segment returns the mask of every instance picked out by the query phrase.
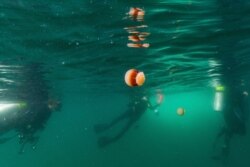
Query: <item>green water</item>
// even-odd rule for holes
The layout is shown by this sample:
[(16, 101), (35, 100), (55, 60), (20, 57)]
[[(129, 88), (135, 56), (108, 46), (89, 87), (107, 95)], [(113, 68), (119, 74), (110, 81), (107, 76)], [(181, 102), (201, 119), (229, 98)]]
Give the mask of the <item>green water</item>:
[[(250, 5), (248, 1), (212, 0), (200, 1), (196, 0), (142, 1), (109, 0), (101, 1), (96, 0), (82, 1), (44, 1), (18, 0), (12, 1), (0, 0), (0, 101), (16, 99), (14, 93), (20, 90), (20, 85), (25, 85), (27, 81), (37, 83), (32, 79), (24, 81), (22, 67), (34, 62), (40, 63), (44, 71), (43, 76), (46, 83), (49, 87), (49, 96), (59, 99), (62, 105), (61, 111), (52, 113), (43, 130), (38, 132), (39, 140), (34, 151), (31, 145), (27, 144), (22, 155), (18, 154), (20, 148), (18, 136), (0, 145), (0, 167), (43, 167), (47, 166), (62, 167), (72, 166), (77, 167), (152, 167), (171, 167), (188, 166), (192, 167), (231, 166), (247, 167), (250, 163), (249, 157), (250, 153), (249, 133), (244, 136), (235, 135), (231, 141), (230, 153), (226, 165), (211, 158), (214, 154), (213, 143), (218, 132), (224, 125), (223, 112), (214, 112), (215, 85), (231, 85), (241, 91), (248, 91), (250, 79), (249, 39), (250, 35)], [(150, 95), (150, 101), (155, 105), (157, 98), (156, 94), (160, 91), (164, 96), (163, 104), (158, 108), (159, 116), (148, 110), (124, 135), (121, 139), (103, 148), (99, 148), (97, 144), (98, 135), (93, 131), (93, 126), (98, 123), (108, 122), (126, 110), (131, 93), (143, 89)], [(124, 27), (146, 25), (142, 30), (151, 34), (145, 40), (150, 44), (150, 48), (127, 48), (128, 34)], [(124, 73), (131, 68), (136, 68), (144, 72), (146, 76), (146, 83), (140, 88), (130, 88), (124, 82)], [(129, 19), (126, 14), (131, 7), (140, 7), (146, 11), (143, 22)], [(178, 107), (185, 108), (185, 116), (179, 116), (175, 113)], [(0, 135), (5, 137), (16, 134), (15, 129)], [(249, 121), (246, 126), (249, 132)], [(224, 145), (222, 140), (219, 145)]]

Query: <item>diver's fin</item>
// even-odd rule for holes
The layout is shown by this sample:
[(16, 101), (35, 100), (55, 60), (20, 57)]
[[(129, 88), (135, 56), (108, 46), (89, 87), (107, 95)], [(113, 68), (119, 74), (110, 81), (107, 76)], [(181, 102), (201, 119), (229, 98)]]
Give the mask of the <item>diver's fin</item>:
[(24, 152), (24, 150), (26, 143), (25, 141), (24, 143), (22, 143), (18, 153), (21, 154), (25, 153)]
[(13, 138), (9, 138), (7, 137), (5, 138), (0, 138), (0, 144), (3, 144), (7, 142)]
[(218, 161), (222, 159), (223, 158), (219, 155), (214, 155), (210, 157), (213, 158), (211, 159)]
[(1, 137), (0, 140), (0, 144), (3, 144), (9, 141), (18, 135), (14, 135), (10, 137)]
[(108, 143), (109, 145), (111, 141), (109, 137), (104, 136), (99, 138), (98, 139), (98, 145), (101, 149), (102, 148), (108, 145)]
[(228, 163), (226, 157), (224, 157), (221, 155), (215, 155), (210, 157), (212, 158), (212, 159), (221, 164), (224, 166), (228, 166)]
[(94, 126), (94, 130), (96, 133), (100, 133), (108, 129), (108, 125), (106, 124), (97, 124)]

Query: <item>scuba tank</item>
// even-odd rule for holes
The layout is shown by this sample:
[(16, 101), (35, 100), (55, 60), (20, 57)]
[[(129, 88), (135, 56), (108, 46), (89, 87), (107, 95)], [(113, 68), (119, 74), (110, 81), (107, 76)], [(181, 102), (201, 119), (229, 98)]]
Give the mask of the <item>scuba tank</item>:
[(224, 102), (224, 100), (225, 96), (224, 98), (225, 94), (224, 95), (225, 88), (222, 86), (216, 86), (215, 89), (214, 105), (214, 110), (217, 111), (223, 111), (225, 106), (224, 105), (225, 100)]

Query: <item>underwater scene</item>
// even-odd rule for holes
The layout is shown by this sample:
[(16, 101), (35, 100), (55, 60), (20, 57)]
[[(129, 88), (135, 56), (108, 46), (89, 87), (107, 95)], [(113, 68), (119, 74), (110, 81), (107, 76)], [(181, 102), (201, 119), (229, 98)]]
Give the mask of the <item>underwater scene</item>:
[(90, 0), (74, 0), (70, 1), (56, 0), (0, 0), (0, 163), (0, 167), (148, 167), (250, 167), (250, 125), (249, 121), (250, 103), (250, 1), (246, 0)]

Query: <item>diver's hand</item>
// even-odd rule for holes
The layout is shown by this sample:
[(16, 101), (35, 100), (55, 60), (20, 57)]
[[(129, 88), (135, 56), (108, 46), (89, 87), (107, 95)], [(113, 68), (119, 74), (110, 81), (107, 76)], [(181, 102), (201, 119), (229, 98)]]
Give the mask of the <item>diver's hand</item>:
[(157, 104), (161, 104), (163, 101), (163, 94), (160, 93), (156, 95), (158, 96), (157, 99)]

